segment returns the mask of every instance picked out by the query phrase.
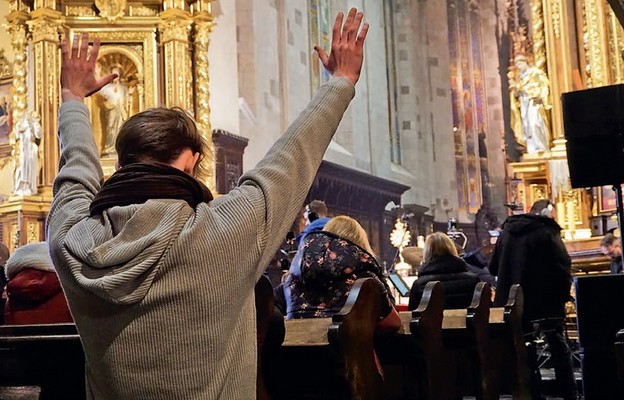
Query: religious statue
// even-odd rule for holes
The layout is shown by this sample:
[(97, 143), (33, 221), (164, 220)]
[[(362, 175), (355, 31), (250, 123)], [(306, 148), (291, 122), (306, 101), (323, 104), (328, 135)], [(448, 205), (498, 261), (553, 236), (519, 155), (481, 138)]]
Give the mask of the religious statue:
[(547, 112), (551, 107), (549, 96), (549, 82), (545, 72), (535, 66), (529, 65), (527, 57), (523, 55), (518, 55), (513, 59), (517, 71), (515, 75), (510, 76), (511, 126), (518, 144), (526, 147), (526, 152), (531, 155), (549, 151), (550, 131)]
[(117, 77), (112, 82), (105, 86), (98, 92), (103, 98), (103, 144), (101, 154), (102, 157), (111, 156), (115, 155), (115, 143), (117, 135), (122, 125), (129, 116), (129, 102), (130, 100), (128, 87), (123, 82), (123, 72), (120, 67), (112, 67), (110, 73), (116, 73)]
[(16, 153), (18, 151), (14, 176), (14, 194), (24, 196), (37, 194), (37, 179), (39, 167), (39, 145), (42, 138), (42, 129), (39, 116), (35, 111), (26, 110), (20, 120), (14, 125), (14, 132), (16, 143)]

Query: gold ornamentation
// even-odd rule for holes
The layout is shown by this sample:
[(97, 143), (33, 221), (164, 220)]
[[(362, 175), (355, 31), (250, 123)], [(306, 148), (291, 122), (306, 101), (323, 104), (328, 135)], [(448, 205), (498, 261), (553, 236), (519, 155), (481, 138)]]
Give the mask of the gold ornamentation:
[(31, 243), (40, 241), (39, 236), (39, 225), (38, 223), (29, 221), (27, 224), (27, 234), (26, 243)]
[(129, 15), (132, 16), (156, 16), (158, 13), (157, 9), (142, 5), (130, 5), (129, 11)]
[(113, 23), (117, 21), (121, 17), (125, 16), (125, 11), (127, 4), (127, 0), (95, 0), (95, 4), (99, 12), (99, 16), (104, 18)]
[[(194, 16), (195, 25), (194, 30), (195, 78), (195, 100), (196, 120), (200, 131), (206, 140), (212, 150), (212, 130), (210, 120), (210, 94), (209, 63), (208, 54), (210, 42), (210, 34), (214, 26), (212, 15), (205, 11), (199, 11)], [(215, 185), (214, 178), (214, 161), (212, 155), (212, 151), (209, 151), (207, 156), (203, 162), (205, 170), (208, 176), (202, 177), (210, 189), (213, 189)]]
[(542, 4), (541, 0), (531, 0), (531, 6), (532, 32), (533, 46), (534, 66), (540, 69), (547, 75), (545, 40), (544, 31), (544, 21)]
[(585, 0), (584, 5), (585, 18), (586, 46), (589, 70), (591, 79), (591, 86), (596, 87), (608, 84), (608, 74), (606, 66), (606, 51), (603, 38), (607, 38), (604, 29), (605, 21), (604, 14), (605, 16), (604, 3), (602, 0)]
[(12, 66), (11, 64), (5, 56), (4, 53), (5, 49), (0, 49), (0, 79), (11, 77), (12, 73)]
[(553, 28), (553, 32), (556, 39), (558, 39), (561, 37), (561, 33), (563, 29), (562, 22), (562, 7), (561, 0), (553, 0), (551, 3), (551, 16)]
[(68, 16), (78, 17), (87, 16), (92, 17), (96, 15), (94, 10), (91, 7), (79, 5), (67, 5), (65, 9), (65, 15)]
[(621, 51), (624, 47), (624, 31), (613, 11), (610, 7), (608, 13), (608, 40), (609, 64), (611, 67), (612, 83), (624, 83), (624, 64), (621, 55)]
[[(13, 110), (12, 115), (13, 121), (18, 121), (26, 109), (27, 105), (27, 46), (27, 32), (26, 21), (28, 17), (27, 13), (15, 12), (6, 17), (9, 22), (7, 29), (11, 37), (14, 56), (13, 69), (13, 80), (12, 84), (14, 89), (12, 105)], [(9, 138), (10, 142), (14, 141), (11, 133), (9, 133)]]
[(192, 112), (194, 108), (192, 92), (192, 61), (188, 49), (190, 38), (190, 34), (193, 22), (188, 11), (170, 8), (160, 14), (164, 21), (158, 27), (161, 34), (161, 40), (164, 48), (165, 62), (165, 83), (166, 91), (165, 104), (170, 107), (177, 106)]

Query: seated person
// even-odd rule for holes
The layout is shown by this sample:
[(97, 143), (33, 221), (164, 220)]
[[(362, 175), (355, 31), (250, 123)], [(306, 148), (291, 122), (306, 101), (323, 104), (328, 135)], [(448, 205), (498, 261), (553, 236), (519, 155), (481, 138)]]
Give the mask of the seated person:
[(496, 285), (495, 277), (490, 273), (487, 267), (490, 258), (493, 251), (494, 245), (487, 240), (482, 247), (476, 249), (468, 253), (464, 253), (462, 248), (460, 252), (458, 248), (459, 255), (467, 264), (469, 270), (477, 275), (480, 281), (490, 284), (491, 288), (494, 289)]
[(444, 288), (445, 298), (445, 309), (453, 309), (466, 308), (470, 305), (475, 287), (479, 281), (477, 275), (469, 271), (466, 262), (459, 257), (455, 244), (445, 233), (435, 232), (426, 238), (423, 254), (423, 264), (418, 271), (418, 278), (411, 287), (408, 309), (415, 310), (419, 304), (426, 285), (429, 281), (441, 281)]
[(338, 216), (331, 219), (321, 232), (313, 232), (306, 235), (300, 249), (301, 257), (296, 257), (300, 262), (292, 264), (289, 273), (284, 282), (284, 295), (286, 303), (287, 319), (300, 318), (330, 317), (343, 307), (353, 284), (356, 279), (370, 277), (377, 282), (383, 293), (379, 307), (380, 313), (379, 331), (397, 331), (401, 325), (400, 317), (394, 306), (394, 300), (385, 281), (382, 270), (374, 257), (365, 231), (358, 222), (348, 216)]
[(5, 291), (7, 299), (4, 309), (5, 323), (15, 325), (38, 324), (73, 322), (67, 303), (49, 254), (47, 242), (37, 242), (28, 244), (15, 250), (6, 263), (6, 276), (8, 280)]

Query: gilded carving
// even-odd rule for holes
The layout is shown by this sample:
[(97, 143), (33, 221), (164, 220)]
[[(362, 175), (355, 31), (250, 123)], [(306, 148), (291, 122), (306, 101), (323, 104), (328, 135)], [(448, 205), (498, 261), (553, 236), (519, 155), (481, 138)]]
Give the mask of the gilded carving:
[(158, 12), (158, 10), (157, 9), (142, 5), (130, 5), (130, 9), (129, 14), (131, 16), (156, 16)]
[(544, 20), (541, 0), (532, 0), (531, 3), (532, 32), (533, 46), (534, 66), (547, 73), (546, 60), (546, 55), (544, 31)]
[(562, 22), (562, 7), (561, 0), (553, 0), (551, 3), (551, 16), (553, 27), (553, 32), (556, 39), (558, 39), (561, 37), (561, 33), (563, 29)]
[(604, 30), (604, 13), (605, 13), (603, 0), (586, 0), (584, 3), (586, 42), (587, 57), (589, 62), (591, 82), (591, 86), (596, 87), (608, 84), (608, 75), (606, 63), (606, 51), (604, 41), (606, 37)]
[(27, 224), (27, 238), (26, 243), (31, 243), (40, 241), (39, 236), (39, 224), (35, 222), (30, 222), (30, 220)]
[(91, 7), (79, 5), (67, 5), (65, 9), (65, 15), (68, 16), (73, 16), (77, 17), (86, 16), (95, 16), (95, 12)]
[(125, 16), (125, 10), (127, 6), (127, 0), (95, 0), (95, 4), (99, 12), (99, 16), (104, 18), (111, 22), (116, 22), (118, 18)]
[(165, 102), (167, 106), (179, 106), (186, 110), (193, 111), (192, 94), (192, 84), (193, 80), (192, 61), (188, 49), (190, 38), (190, 34), (193, 22), (188, 11), (177, 9), (169, 9), (161, 14), (163, 21), (159, 26), (159, 30), (161, 34), (161, 38), (164, 48), (166, 64), (165, 73), (165, 87), (167, 88)]
[[(13, 109), (12, 116), (14, 121), (18, 121), (26, 109), (27, 105), (27, 84), (26, 80), (27, 76), (27, 31), (24, 19), (20, 18), (9, 20), (8, 30), (11, 38), (14, 56), (13, 69), (13, 89), (14, 91), (12, 105)], [(12, 134), (9, 139), (12, 140)]]
[[(194, 36), (195, 58), (195, 100), (196, 118), (200, 131), (208, 143), (212, 146), (210, 116), (209, 65), (208, 54), (210, 42), (210, 34), (214, 26), (211, 15), (206, 12), (198, 12), (195, 16), (195, 32)], [(210, 188), (214, 188), (215, 184), (214, 179), (214, 161), (211, 157), (207, 157), (204, 161), (204, 169), (209, 176), (203, 177), (205, 181)]]
[(5, 56), (4, 53), (5, 49), (0, 49), (0, 79), (11, 77), (12, 73), (12, 66), (11, 64)]
[(608, 14), (608, 39), (609, 63), (611, 67), (612, 83), (620, 83), (624, 82), (624, 63), (621, 55), (621, 51), (624, 47), (624, 30), (617, 19), (612, 9), (609, 7)]

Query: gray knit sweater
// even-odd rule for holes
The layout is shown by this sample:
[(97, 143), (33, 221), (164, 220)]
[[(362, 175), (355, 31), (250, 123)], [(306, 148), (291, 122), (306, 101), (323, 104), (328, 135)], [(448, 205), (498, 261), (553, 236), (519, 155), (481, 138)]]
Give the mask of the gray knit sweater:
[(60, 170), (54, 184), (54, 198), (48, 218), (48, 237), (51, 254), (80, 334), (86, 357), (87, 396), (96, 399), (255, 399), (256, 351), (254, 285), (274, 254), (301, 207), (328, 145), (355, 91), (349, 80), (335, 78), (321, 88), (312, 101), (254, 169), (242, 175), (238, 187), (208, 204), (202, 203), (194, 210), (180, 200), (151, 200), (144, 204), (110, 208), (100, 217), (89, 218), (89, 205), (100, 188), (103, 176), (86, 106), (76, 101), (63, 104), (59, 112), (59, 133), (61, 145)]

